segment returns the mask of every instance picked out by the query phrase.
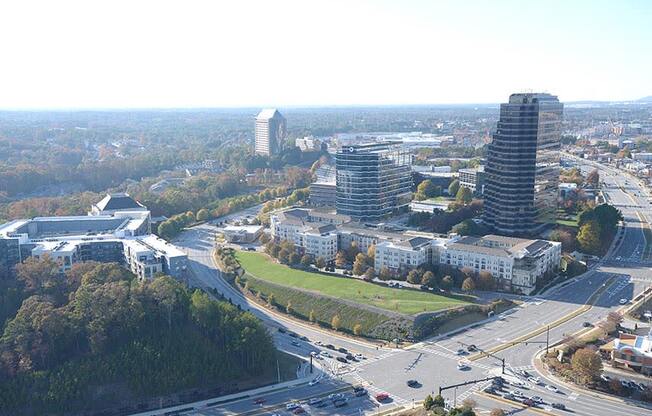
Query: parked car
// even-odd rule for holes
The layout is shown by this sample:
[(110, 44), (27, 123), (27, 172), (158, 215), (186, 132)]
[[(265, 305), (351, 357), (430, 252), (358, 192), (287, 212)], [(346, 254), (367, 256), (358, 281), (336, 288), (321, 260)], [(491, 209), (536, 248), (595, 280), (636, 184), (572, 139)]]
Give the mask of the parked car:
[(341, 353), (346, 353), (344, 354), (348, 353), (348, 350), (342, 347), (338, 348), (337, 351), (339, 351)]
[(335, 348), (332, 344), (328, 344), (324, 346), (327, 348), (333, 350), (335, 350)]
[(619, 300), (619, 304), (624, 305), (628, 303), (629, 301), (627, 299), (623, 298)]
[(357, 361), (357, 360), (353, 355), (349, 354), (348, 353), (345, 357), (347, 360), (352, 361)]
[(468, 352), (463, 349), (459, 349), (456, 351), (456, 355), (460, 356), (462, 355), (466, 355), (467, 353)]
[(611, 377), (605, 374), (601, 374), (600, 377), (603, 381), (608, 382), (611, 380)]
[(347, 363), (349, 362), (345, 359), (347, 358), (341, 357), (336, 357), (336, 360), (343, 363)]
[(289, 336), (294, 338), (298, 338), (298, 335), (297, 334), (293, 332), (289, 332), (288, 334)]
[(524, 405), (532, 407), (535, 406), (535, 402), (532, 399), (526, 398), (522, 400), (522, 402)]
[(344, 399), (339, 399), (332, 402), (335, 407), (342, 407), (346, 405), (347, 403), (348, 402)]
[(293, 414), (301, 414), (305, 413), (305, 411), (302, 407), (298, 406), (300, 407), (297, 407), (293, 410)]
[(321, 350), (320, 355), (324, 357), (329, 357), (330, 359), (331, 355), (329, 352), (325, 351), (322, 351)]
[(253, 247), (249, 247), (248, 246), (247, 251), (255, 251), (257, 250)]
[(538, 404), (543, 404), (544, 402), (544, 400), (539, 396), (534, 396), (530, 398), (532, 401)]
[(503, 396), (504, 399), (509, 400), (515, 401), (516, 400), (515, 396), (514, 396), (510, 393), (505, 393)]
[(359, 388), (358, 390), (354, 390), (354, 395), (357, 397), (361, 397), (367, 395), (367, 390), (363, 388)]
[(281, 333), (286, 333), (287, 331), (283, 328), (278, 328), (278, 332)]

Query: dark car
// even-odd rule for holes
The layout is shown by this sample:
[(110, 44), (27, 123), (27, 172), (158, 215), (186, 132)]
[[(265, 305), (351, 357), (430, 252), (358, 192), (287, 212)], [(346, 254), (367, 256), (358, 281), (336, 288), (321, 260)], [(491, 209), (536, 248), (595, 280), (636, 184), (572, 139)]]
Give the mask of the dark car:
[(278, 332), (281, 333), (286, 333), (286, 330), (283, 328), (278, 328)]
[(358, 360), (353, 356), (354, 355), (348, 354), (344, 357), (349, 361), (354, 361), (354, 362)]
[(361, 397), (367, 395), (367, 390), (361, 387), (357, 390), (354, 389), (354, 395), (357, 397)]
[(327, 348), (333, 350), (335, 350), (335, 348), (332, 344), (328, 344), (324, 346)]
[(349, 362), (345, 359), (347, 358), (341, 357), (337, 357), (336, 360), (343, 363), (347, 363)]
[(303, 341), (304, 341), (308, 342), (309, 340), (306, 336), (302, 336), (299, 338)]
[(247, 251), (255, 251), (257, 250), (253, 247), (249, 247), (248, 246)]
[(494, 387), (490, 386), (482, 390), (486, 393), (491, 394), (496, 394), (496, 391)]
[(344, 399), (339, 399), (332, 402), (335, 407), (342, 407), (346, 405), (347, 405), (347, 401)]
[(290, 332), (288, 334), (289, 336), (294, 338), (298, 338), (298, 335), (296, 333)]
[(562, 403), (552, 403), (551, 406), (556, 409), (563, 410), (567, 409), (566, 408), (566, 406)]
[(583, 327), (587, 328), (591, 328), (595, 326), (591, 323), (587, 321), (583, 323)]
[(522, 403), (527, 406), (531, 407), (535, 406), (535, 402), (531, 399), (530, 398), (526, 398), (522, 400)]
[(421, 289), (419, 290), (428, 291), (431, 289), (429, 287), (425, 285), (421, 285), (419, 288)]
[(417, 380), (411, 379), (406, 382), (407, 386), (414, 388), (415, 387), (419, 386), (419, 382)]
[(472, 344), (468, 346), (467, 349), (469, 352), (473, 352), (477, 351), (477, 347), (473, 344)]
[(348, 353), (348, 350), (344, 348), (341, 347), (336, 350), (339, 351), (341, 353), (346, 353), (344, 354)]

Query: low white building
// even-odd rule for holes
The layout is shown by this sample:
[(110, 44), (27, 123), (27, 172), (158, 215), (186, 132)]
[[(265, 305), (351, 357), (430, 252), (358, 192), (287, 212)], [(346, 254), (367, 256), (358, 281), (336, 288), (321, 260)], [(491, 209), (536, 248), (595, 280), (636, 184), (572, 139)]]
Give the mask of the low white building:
[(263, 230), (263, 226), (259, 225), (245, 225), (241, 226), (227, 225), (227, 226), (219, 230), (222, 234), (227, 242), (240, 243), (251, 243), (255, 241), (262, 234)]
[(440, 252), (439, 263), (460, 269), (465, 267), (473, 270), (477, 273), (484, 271), (491, 273), (501, 289), (530, 294), (535, 289), (537, 281), (547, 273), (556, 271), (560, 265), (561, 257), (561, 243), (543, 240), (533, 240), (493, 235), (482, 237), (457, 237), (452, 239), (443, 246)]
[(407, 270), (416, 268), (422, 265), (432, 263), (432, 240), (421, 237), (415, 237), (401, 241), (387, 241), (381, 242), (376, 245), (374, 268), (378, 272), (385, 268), (394, 273), (399, 273)]

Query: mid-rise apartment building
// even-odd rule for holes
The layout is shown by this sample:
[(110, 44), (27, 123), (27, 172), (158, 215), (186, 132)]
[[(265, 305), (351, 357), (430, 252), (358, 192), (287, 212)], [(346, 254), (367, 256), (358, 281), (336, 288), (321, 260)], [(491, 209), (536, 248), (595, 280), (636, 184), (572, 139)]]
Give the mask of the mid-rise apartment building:
[(483, 195), (484, 191), (485, 183), (485, 179), (484, 166), (479, 166), (475, 168), (459, 169), (459, 180), (460, 186), (465, 187), (472, 191), (474, 195), (479, 196)]
[(489, 272), (496, 280), (501, 289), (526, 294), (530, 294), (536, 287), (536, 282), (548, 273), (553, 273), (558, 269), (561, 259), (561, 243), (543, 240), (534, 240), (494, 235), (490, 235), (483, 237), (456, 237), (447, 242), (440, 252), (439, 263), (460, 269), (469, 268), (478, 273), (485, 271)]
[(275, 155), (280, 153), (283, 147), (283, 143), (287, 136), (286, 120), (277, 109), (264, 109), (257, 115), (255, 123), (255, 153), (260, 155), (269, 156)]

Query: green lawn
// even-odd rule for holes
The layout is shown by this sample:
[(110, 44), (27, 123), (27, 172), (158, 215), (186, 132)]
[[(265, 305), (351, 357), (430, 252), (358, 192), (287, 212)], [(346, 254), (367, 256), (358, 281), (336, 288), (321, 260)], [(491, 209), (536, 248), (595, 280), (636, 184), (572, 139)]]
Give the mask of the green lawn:
[(460, 300), (425, 292), (401, 289), (393, 289), (355, 279), (339, 278), (293, 269), (271, 261), (267, 256), (253, 252), (237, 252), (236, 257), (245, 271), (257, 278), (286, 286), (318, 292), (322, 294), (363, 304), (371, 305), (388, 310), (405, 314), (414, 314), (426, 311), (433, 311), (468, 304)]

